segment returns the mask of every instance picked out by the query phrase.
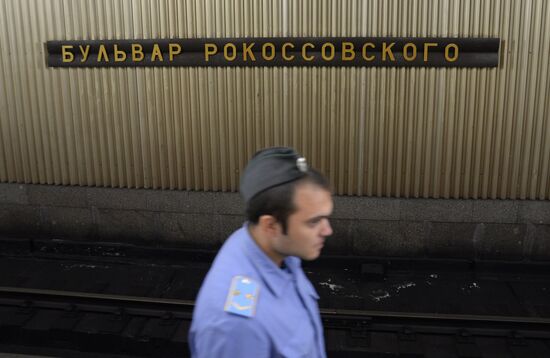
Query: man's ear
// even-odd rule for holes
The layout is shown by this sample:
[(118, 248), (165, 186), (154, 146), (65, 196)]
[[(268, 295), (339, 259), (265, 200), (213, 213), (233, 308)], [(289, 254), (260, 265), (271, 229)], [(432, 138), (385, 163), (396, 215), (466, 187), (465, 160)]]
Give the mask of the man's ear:
[(263, 215), (259, 217), (257, 226), (258, 226), (263, 233), (271, 237), (280, 236), (282, 228), (280, 224), (273, 215)]

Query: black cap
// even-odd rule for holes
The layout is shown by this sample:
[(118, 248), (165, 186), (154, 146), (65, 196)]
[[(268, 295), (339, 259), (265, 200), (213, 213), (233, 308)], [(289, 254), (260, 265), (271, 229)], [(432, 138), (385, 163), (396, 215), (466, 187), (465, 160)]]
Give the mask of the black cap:
[(240, 192), (246, 203), (256, 195), (270, 188), (274, 187), (300, 179), (307, 173), (308, 167), (305, 159), (293, 149), (288, 147), (274, 147), (261, 150), (256, 153), (248, 163), (241, 177), (240, 184)]

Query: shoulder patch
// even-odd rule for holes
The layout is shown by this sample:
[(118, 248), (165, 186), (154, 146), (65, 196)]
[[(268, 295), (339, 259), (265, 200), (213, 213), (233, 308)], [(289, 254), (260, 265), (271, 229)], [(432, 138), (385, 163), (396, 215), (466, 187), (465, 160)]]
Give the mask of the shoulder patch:
[(225, 305), (224, 310), (231, 313), (247, 317), (253, 317), (255, 314), (260, 286), (257, 282), (245, 276), (238, 275), (233, 277)]

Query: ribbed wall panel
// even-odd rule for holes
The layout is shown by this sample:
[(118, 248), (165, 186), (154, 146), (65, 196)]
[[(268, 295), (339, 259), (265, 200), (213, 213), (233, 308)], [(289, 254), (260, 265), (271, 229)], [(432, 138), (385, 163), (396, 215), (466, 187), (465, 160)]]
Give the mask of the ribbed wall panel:
[[(141, 188), (162, 188), (196, 190), (237, 190), (240, 172), (249, 157), (259, 148), (274, 145), (296, 146), (314, 165), (329, 175), (338, 194), (406, 197), (550, 199), (550, 4), (545, 0), (300, 0), (0, 0), (0, 181)], [(44, 44), (47, 40), (233, 37), (253, 36), (372, 36), (501, 37), (501, 63), (497, 69), (369, 68), (138, 68), (46, 69)]]

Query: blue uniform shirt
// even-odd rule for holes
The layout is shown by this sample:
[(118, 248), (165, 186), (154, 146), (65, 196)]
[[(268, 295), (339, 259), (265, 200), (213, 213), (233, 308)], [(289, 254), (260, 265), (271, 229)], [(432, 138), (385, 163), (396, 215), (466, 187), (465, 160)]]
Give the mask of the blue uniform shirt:
[(250, 235), (246, 225), (230, 236), (216, 257), (202, 285), (197, 298), (189, 335), (189, 343), (192, 356), (199, 358), (224, 357), (254, 358), (271, 357), (326, 357), (322, 326), (317, 301), (319, 297), (301, 268), (301, 260), (296, 257), (288, 257), (284, 260), (286, 268), (280, 268), (260, 249)]

